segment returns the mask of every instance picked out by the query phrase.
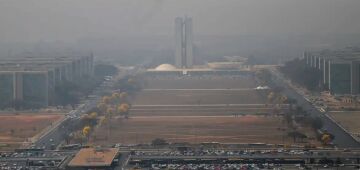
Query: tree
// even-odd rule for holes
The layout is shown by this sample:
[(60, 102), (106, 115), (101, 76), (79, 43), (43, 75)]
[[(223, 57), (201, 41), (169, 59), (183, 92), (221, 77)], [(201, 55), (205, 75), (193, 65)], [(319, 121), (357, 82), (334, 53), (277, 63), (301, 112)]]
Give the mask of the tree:
[(111, 118), (112, 116), (115, 112), (113, 108), (108, 108), (106, 112), (109, 117)]
[(297, 100), (289, 97), (287, 97), (287, 99), (286, 103), (290, 104), (289, 105), (289, 110), (292, 111), (293, 109), (293, 105), (297, 103)]
[(99, 124), (101, 126), (105, 124), (106, 124), (107, 120), (108, 119), (104, 116), (103, 115), (100, 119)]
[(289, 112), (285, 112), (284, 116), (284, 120), (285, 119), (287, 124), (292, 126), (292, 117), (293, 117), (292, 113), (288, 111)]
[(331, 142), (332, 141), (331, 136), (330, 134), (324, 133), (321, 138), (321, 142), (325, 145), (329, 145)]
[(104, 96), (102, 99), (102, 103), (109, 104), (110, 104), (111, 100), (111, 97), (107, 96)]
[(301, 139), (307, 138), (308, 137), (304, 134), (300, 132), (296, 131), (291, 131), (293, 132), (289, 132), (288, 135), (288, 136), (292, 137), (294, 142), (296, 142), (296, 139), (300, 138)]
[(11, 136), (12, 135), (16, 134), (15, 133), (15, 130), (14, 129), (10, 129)]
[(262, 85), (265, 85), (270, 83), (271, 81), (271, 73), (267, 70), (263, 70), (265, 69), (261, 70), (260, 70), (255, 73), (256, 77), (260, 80)]
[(85, 114), (81, 116), (81, 126), (92, 126), (96, 125), (97, 121), (97, 113), (95, 112), (93, 112), (89, 114)]
[(273, 101), (275, 96), (274, 92), (270, 92), (267, 97), (268, 101), (271, 102)]
[(120, 94), (118, 92), (114, 92), (113, 94), (112, 92), (112, 97), (116, 98), (120, 98)]
[(97, 115), (99, 115), (95, 112), (93, 112), (89, 114), (89, 118), (92, 119), (97, 119)]
[(107, 110), (107, 105), (104, 103), (102, 102), (98, 104), (97, 107), (102, 113), (105, 113)]
[(168, 144), (166, 140), (159, 138), (155, 138), (157, 139), (152, 140), (152, 145), (155, 146), (159, 146)]
[(285, 103), (287, 102), (287, 97), (282, 95), (278, 95), (278, 99), (277, 99), (279, 107), (280, 106)]
[(118, 113), (122, 114), (120, 115), (125, 115), (127, 119), (130, 107), (129, 104), (125, 103), (123, 103), (119, 106), (118, 107)]
[(120, 93), (120, 100), (122, 101), (126, 101), (126, 100), (128, 96), (129, 95), (125, 92), (121, 92), (123, 93)]
[(321, 84), (321, 72), (318, 68), (311, 67), (304, 62), (307, 62), (303, 59), (299, 60), (298, 58), (291, 61), (287, 62), (286, 62), (284, 66), (280, 68), (280, 71), (286, 75), (288, 77), (294, 82), (305, 87), (309, 90), (315, 90), (319, 88), (319, 84)]
[(111, 65), (107, 64), (98, 64), (94, 66), (94, 74), (97, 76), (103, 77), (107, 76), (111, 76), (117, 74), (118, 70), (116, 66)]
[(82, 131), (83, 130), (78, 130), (80, 131), (77, 131), (73, 133), (72, 132), (72, 136), (73, 140), (74, 140), (79, 143), (82, 144), (83, 144), (84, 138), (86, 137)]
[(91, 127), (89, 126), (85, 126), (82, 130), (82, 134), (86, 137), (88, 138), (90, 133)]
[(311, 125), (313, 128), (313, 129), (317, 130), (322, 128), (323, 127), (323, 123), (322, 119), (321, 119), (318, 117), (312, 119)]
[(73, 105), (79, 101), (79, 96), (81, 96), (81, 93), (79, 89), (81, 89), (78, 84), (76, 84), (73, 82), (68, 81), (64, 81), (55, 87), (55, 102), (60, 105), (64, 106), (69, 105), (75, 106)]

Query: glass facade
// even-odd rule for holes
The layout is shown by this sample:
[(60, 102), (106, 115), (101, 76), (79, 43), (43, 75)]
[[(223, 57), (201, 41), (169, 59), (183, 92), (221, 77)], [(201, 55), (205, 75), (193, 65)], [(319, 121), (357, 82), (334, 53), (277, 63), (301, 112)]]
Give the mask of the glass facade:
[(25, 74), (27, 73), (23, 74), (23, 100), (28, 104), (36, 107), (40, 107), (47, 106), (48, 102), (48, 86), (47, 78), (46, 74)]
[(2, 108), (6, 107), (13, 101), (14, 87), (13, 82), (14, 84), (14, 77), (12, 73), (8, 73), (10, 74), (0, 74), (0, 108)]
[(350, 94), (351, 92), (351, 64), (345, 64), (347, 63), (341, 64), (332, 63), (330, 67), (330, 89), (332, 93), (337, 94)]

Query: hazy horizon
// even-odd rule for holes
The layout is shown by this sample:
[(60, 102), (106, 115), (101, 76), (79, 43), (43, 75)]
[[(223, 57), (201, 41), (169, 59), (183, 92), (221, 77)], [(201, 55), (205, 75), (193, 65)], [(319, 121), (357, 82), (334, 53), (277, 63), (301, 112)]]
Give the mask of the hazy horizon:
[(104, 57), (130, 57), (134, 56), (171, 57), (171, 53), (174, 31), (174, 17), (187, 15), (193, 18), (194, 44), (198, 49), (200, 57), (231, 55), (252, 55), (264, 57), (295, 57), (300, 55), (303, 50), (314, 49), (333, 48), (360, 44), (360, 9), (360, 0), (269, 0), (265, 1), (243, 0), (227, 0), (223, 1), (213, 0), (111, 0), (104, 1), (98, 0), (30, 0), (24, 1), (2, 0), (0, 4), (0, 20), (1, 24), (0, 33), (0, 55), (5, 56), (28, 54), (38, 54), (48, 50), (52, 53), (79, 52), (88, 52), (93, 51), (96, 55)]
[(0, 21), (2, 25), (0, 32), (1, 42), (24, 42), (55, 41), (74, 42), (86, 38), (105, 38), (131, 36), (130, 37), (154, 36), (158, 35), (173, 36), (173, 21), (175, 17), (187, 15), (194, 18), (194, 35), (254, 35), (258, 36), (287, 35), (336, 35), (357, 34), (360, 29), (360, 1), (356, 0), (306, 0), (302, 1), (294, 0), (273, 0), (265, 1), (243, 0), (227, 0), (223, 1), (211, 0), (184, 0), (180, 1), (172, 0), (109, 0), (105, 1), (95, 0), (67, 0), (63, 1), (33, 0), (22, 1), (2, 0), (0, 4)]

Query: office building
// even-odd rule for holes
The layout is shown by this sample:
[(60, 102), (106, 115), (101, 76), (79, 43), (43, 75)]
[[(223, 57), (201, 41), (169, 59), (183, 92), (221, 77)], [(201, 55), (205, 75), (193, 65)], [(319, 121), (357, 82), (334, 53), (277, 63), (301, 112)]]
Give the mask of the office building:
[(193, 37), (192, 22), (192, 18), (187, 17), (183, 18), (177, 17), (175, 20), (175, 66), (178, 68), (192, 68), (193, 64), (194, 64), (193, 47)]
[(322, 82), (329, 91), (333, 94), (344, 95), (344, 94), (357, 95), (360, 93), (360, 50), (355, 48), (345, 48), (347, 49), (332, 51), (328, 50), (324, 50), (319, 52), (308, 52), (304, 53), (304, 59), (306, 60), (306, 64), (321, 71), (321, 75)]
[(21, 102), (23, 105), (35, 108), (45, 107), (54, 104), (55, 92), (55, 88), (65, 82), (77, 81), (80, 78), (84, 76), (93, 76), (93, 56), (82, 56), (80, 57), (30, 57), (6, 58), (0, 59), (0, 109), (12, 106), (17, 102)]

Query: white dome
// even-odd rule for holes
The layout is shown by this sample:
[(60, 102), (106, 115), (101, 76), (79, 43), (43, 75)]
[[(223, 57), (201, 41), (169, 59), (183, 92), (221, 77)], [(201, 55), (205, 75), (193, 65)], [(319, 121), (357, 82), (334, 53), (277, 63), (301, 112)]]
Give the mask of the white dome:
[(155, 68), (155, 70), (160, 71), (166, 71), (175, 70), (176, 68), (176, 67), (170, 64), (163, 64), (159, 65), (159, 66)]

